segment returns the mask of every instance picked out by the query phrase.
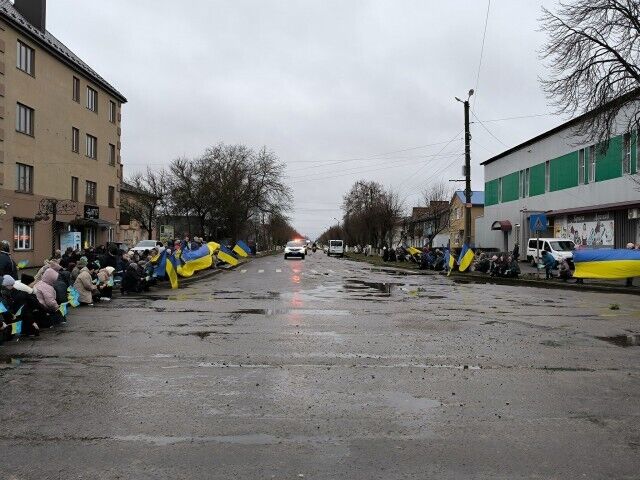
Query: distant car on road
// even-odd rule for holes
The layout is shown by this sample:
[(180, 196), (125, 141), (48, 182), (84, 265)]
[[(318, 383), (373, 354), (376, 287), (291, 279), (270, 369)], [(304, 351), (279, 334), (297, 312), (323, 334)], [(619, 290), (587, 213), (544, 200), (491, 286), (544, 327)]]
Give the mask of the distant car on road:
[(145, 251), (146, 250), (150, 250), (156, 246), (157, 240), (142, 240), (131, 249), (135, 252), (139, 252), (141, 253)]
[(341, 257), (345, 256), (344, 255), (344, 242), (341, 240), (330, 240), (329, 243), (327, 254), (328, 256), (335, 255)]
[(299, 240), (294, 240), (288, 242), (285, 247), (284, 252), (284, 258), (285, 260), (291, 257), (296, 257), (300, 258), (304, 260), (306, 255), (306, 246), (304, 242)]

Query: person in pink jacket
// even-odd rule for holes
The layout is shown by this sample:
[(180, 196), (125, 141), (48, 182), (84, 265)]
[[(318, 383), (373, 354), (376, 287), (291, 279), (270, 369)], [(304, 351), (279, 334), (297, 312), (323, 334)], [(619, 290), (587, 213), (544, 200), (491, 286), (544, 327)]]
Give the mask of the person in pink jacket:
[(58, 277), (58, 272), (52, 268), (48, 268), (42, 276), (41, 280), (36, 283), (33, 289), (37, 299), (43, 310), (50, 318), (53, 324), (57, 324), (64, 321), (59, 311), (59, 305), (56, 300), (56, 293), (53, 285), (56, 281)]

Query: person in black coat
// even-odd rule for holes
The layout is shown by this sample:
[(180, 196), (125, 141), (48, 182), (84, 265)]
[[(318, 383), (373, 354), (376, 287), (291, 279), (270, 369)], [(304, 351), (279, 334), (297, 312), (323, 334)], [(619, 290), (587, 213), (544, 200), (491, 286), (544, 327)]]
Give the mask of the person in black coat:
[(10, 244), (5, 240), (0, 243), (0, 276), (11, 275), (14, 279), (18, 279), (17, 267), (10, 254)]

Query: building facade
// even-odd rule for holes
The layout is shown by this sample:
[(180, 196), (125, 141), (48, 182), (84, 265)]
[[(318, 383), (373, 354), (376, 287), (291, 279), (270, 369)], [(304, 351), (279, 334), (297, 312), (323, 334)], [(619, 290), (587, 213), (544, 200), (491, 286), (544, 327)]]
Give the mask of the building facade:
[(118, 226), (119, 185), (122, 174), (121, 151), (121, 105), (127, 101), (120, 93), (46, 30), (46, 0), (0, 0), (0, 204), (0, 238), (11, 241), (16, 258), (38, 266), (56, 248), (68, 245), (70, 232), (77, 232), (82, 247), (102, 244), (116, 238)]
[(535, 213), (546, 213), (549, 227), (540, 236), (567, 238), (584, 247), (597, 248), (622, 248), (629, 242), (637, 243), (640, 239), (638, 221), (640, 205), (640, 193), (638, 182), (638, 144), (636, 132), (624, 132), (611, 138), (607, 145), (580, 140), (575, 129), (589, 114), (585, 114), (488, 160), (483, 163), (485, 178), (485, 200), (484, 217), (476, 221), (477, 242), (479, 247), (511, 250), (516, 242), (523, 245), (536, 234), (529, 230), (529, 216)]
[[(464, 242), (465, 214), (466, 197), (464, 191), (456, 191), (453, 196), (450, 203), (449, 240), (449, 244), (451, 249), (461, 248)], [(483, 216), (484, 208), (484, 191), (472, 191), (471, 204), (472, 202), (471, 213), (471, 245), (475, 245), (475, 224), (477, 219)]]

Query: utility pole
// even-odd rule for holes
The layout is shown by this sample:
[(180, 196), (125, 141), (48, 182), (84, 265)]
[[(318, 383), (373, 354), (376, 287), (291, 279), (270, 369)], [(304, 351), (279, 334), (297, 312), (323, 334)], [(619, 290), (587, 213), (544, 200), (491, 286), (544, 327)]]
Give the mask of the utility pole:
[(471, 246), (471, 215), (472, 201), (471, 178), (471, 160), (470, 143), (471, 139), (469, 113), (470, 109), (470, 104), (469, 99), (474, 94), (474, 90), (472, 88), (469, 92), (467, 100), (463, 101), (455, 96), (456, 100), (464, 104), (465, 136), (465, 203), (465, 230), (464, 234), (465, 242), (468, 246)]

